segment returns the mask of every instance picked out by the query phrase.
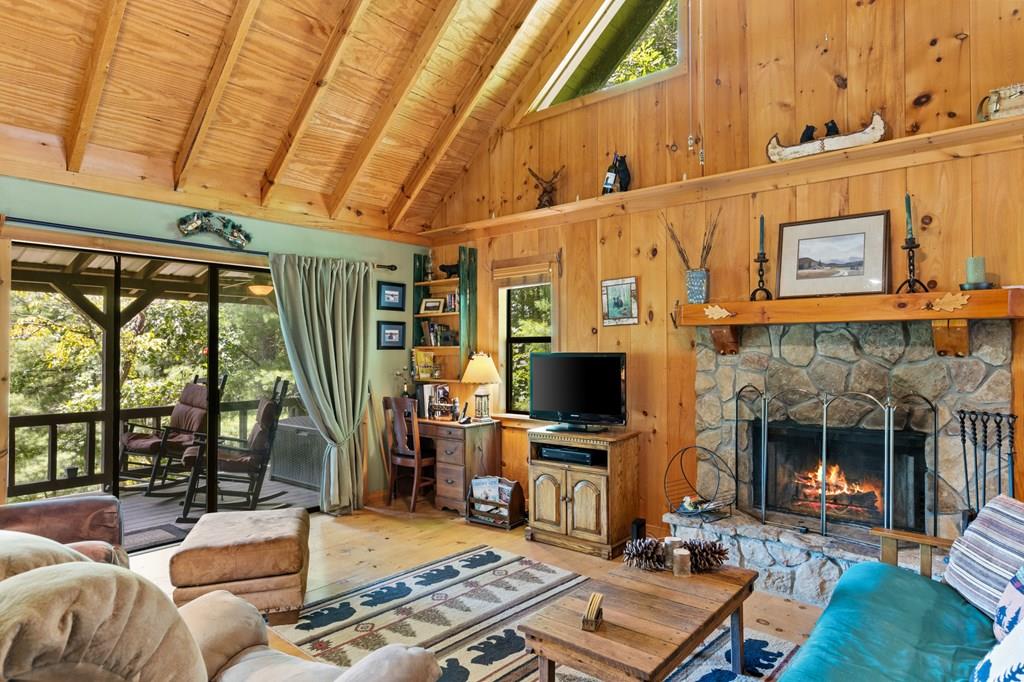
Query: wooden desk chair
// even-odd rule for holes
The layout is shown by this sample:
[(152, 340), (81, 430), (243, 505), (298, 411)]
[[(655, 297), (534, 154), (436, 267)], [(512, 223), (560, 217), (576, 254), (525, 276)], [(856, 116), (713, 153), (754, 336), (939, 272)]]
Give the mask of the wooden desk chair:
[(411, 398), (385, 397), (383, 403), (387, 431), (390, 435), (388, 447), (390, 467), (388, 504), (392, 504), (399, 478), (398, 467), (413, 468), (410, 513), (415, 511), (416, 502), (420, 489), (435, 485), (435, 478), (425, 476), (422, 470), (435, 465), (435, 457), (422, 457), (418, 422), (417, 401)]

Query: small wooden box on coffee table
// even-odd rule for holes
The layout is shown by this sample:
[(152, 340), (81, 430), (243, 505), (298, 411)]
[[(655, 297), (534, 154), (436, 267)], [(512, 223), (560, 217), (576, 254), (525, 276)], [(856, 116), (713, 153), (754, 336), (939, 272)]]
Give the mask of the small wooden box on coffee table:
[[(632, 680), (662, 680), (698, 648), (727, 618), (731, 619), (733, 671), (742, 675), (743, 647), (743, 602), (752, 593), (757, 571), (725, 566), (708, 573), (679, 577), (663, 572), (654, 573), (623, 567), (612, 571), (604, 580), (590, 580), (527, 619), (517, 628), (526, 636), (526, 646), (537, 655), (541, 682), (555, 682), (555, 665), (565, 665), (607, 681)], [(585, 632), (580, 625), (591, 592), (603, 593), (603, 623), (596, 632)]]

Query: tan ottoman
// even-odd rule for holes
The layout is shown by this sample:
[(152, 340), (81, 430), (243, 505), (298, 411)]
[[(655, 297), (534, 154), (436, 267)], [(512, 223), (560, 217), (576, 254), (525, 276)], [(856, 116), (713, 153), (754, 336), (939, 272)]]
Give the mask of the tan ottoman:
[(297, 622), (299, 610), (303, 604), (308, 567), (309, 516), (304, 509), (283, 509), (277, 510), (208, 513), (202, 516), (170, 559), (170, 579), (175, 588), (173, 595), (174, 602), (179, 606), (213, 590), (226, 590), (248, 601), (265, 614), (272, 625)]

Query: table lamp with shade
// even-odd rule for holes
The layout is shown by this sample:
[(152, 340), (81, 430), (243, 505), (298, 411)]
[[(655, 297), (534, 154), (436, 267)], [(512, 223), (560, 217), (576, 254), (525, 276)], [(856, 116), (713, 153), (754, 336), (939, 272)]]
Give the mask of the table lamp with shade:
[(474, 394), (475, 402), (475, 415), (472, 421), (481, 422), (487, 422), (492, 421), (489, 412), (489, 400), (490, 396), (487, 386), (501, 383), (501, 378), (491, 357), (483, 353), (476, 353), (471, 356), (461, 380), (465, 384), (480, 384)]

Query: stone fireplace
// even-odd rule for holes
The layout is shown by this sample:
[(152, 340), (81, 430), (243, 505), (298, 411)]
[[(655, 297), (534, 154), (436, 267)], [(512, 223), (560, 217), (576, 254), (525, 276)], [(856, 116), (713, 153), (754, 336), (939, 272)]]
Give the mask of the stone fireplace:
[[(736, 467), (735, 489), (738, 511), (720, 521), (670, 514), (666, 518), (676, 535), (722, 539), (729, 548), (732, 562), (760, 570), (762, 588), (821, 603), (847, 565), (877, 556), (877, 549), (849, 543), (843, 538), (867, 539), (866, 528), (881, 525), (882, 460), (885, 414), (879, 404), (857, 392), (880, 400), (918, 394), (927, 400), (898, 401), (893, 411), (892, 526), (950, 537), (957, 535), (965, 482), (956, 409), (1011, 411), (1011, 323), (990, 320), (970, 322), (970, 356), (962, 358), (937, 356), (929, 322), (841, 323), (743, 327), (737, 355), (717, 355), (707, 328), (697, 328), (696, 420), (697, 444), (715, 452)], [(776, 395), (767, 412), (767, 461), (761, 466), (761, 406), (757, 391)], [(828, 408), (828, 465), (821, 471), (822, 395), (837, 396)], [(819, 529), (823, 480), (830, 538), (810, 533)], [(706, 463), (697, 469), (698, 489), (719, 477)], [(762, 470), (764, 479), (764, 506), (770, 524), (761, 524)], [(745, 386), (754, 387), (739, 397), (736, 393)]]

